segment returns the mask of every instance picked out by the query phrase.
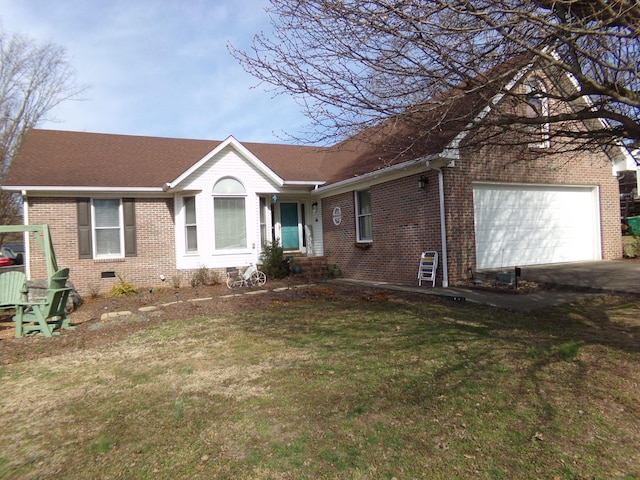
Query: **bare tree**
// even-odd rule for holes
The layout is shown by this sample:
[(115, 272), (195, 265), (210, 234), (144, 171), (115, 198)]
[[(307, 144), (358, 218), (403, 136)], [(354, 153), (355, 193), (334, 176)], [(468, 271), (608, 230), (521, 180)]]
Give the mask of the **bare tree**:
[[(479, 112), (466, 106), (478, 105), (498, 95), (509, 98), (488, 120), (499, 130), (527, 131), (544, 128), (549, 139), (561, 139), (567, 149), (640, 143), (639, 43), (640, 5), (636, 0), (370, 0), (270, 0), (271, 31), (256, 36), (250, 51), (230, 50), (247, 71), (274, 88), (276, 94), (289, 93), (299, 100), (316, 133), (314, 140), (323, 141), (351, 135), (374, 126), (392, 123), (411, 125), (416, 135), (425, 138), (448, 127), (445, 122), (467, 122)], [(524, 84), (526, 67), (543, 68), (547, 79), (553, 79), (554, 88), (546, 88), (544, 82)], [(508, 82), (520, 78), (520, 88)]]
[[(71, 66), (63, 48), (51, 43), (39, 44), (25, 36), (7, 33), (0, 24), (0, 185), (2, 184), (12, 161), (27, 131), (37, 125), (51, 110), (62, 102), (79, 94), (83, 89), (75, 85), (75, 71)], [(21, 206), (20, 200), (16, 195), (4, 191), (0, 192), (0, 224), (12, 224)]]

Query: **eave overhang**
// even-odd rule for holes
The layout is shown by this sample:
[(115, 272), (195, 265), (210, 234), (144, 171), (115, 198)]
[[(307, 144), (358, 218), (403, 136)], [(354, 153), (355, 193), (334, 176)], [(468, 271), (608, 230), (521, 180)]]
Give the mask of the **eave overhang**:
[(84, 194), (98, 195), (102, 194), (106, 195), (135, 196), (165, 196), (165, 193), (161, 187), (110, 187), (88, 186), (33, 186), (25, 185), (21, 186), (7, 185), (0, 187), (3, 191), (19, 193), (24, 196), (32, 195), (43, 196), (68, 197), (77, 197)]
[[(324, 186), (322, 186), (312, 191), (312, 195), (320, 197), (337, 194), (346, 191), (352, 190), (356, 188), (360, 185), (372, 185), (385, 182), (397, 177), (398, 178), (411, 174), (413, 170), (424, 170), (425, 162), (438, 160), (439, 155), (434, 155), (423, 157), (400, 163), (371, 172)], [(450, 158), (447, 163), (451, 162)]]

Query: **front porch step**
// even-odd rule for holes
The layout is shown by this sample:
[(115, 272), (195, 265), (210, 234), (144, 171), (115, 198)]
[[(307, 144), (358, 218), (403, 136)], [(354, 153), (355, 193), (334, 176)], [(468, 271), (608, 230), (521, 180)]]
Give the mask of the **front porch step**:
[[(292, 276), (300, 277), (308, 280), (309, 281), (322, 281), (330, 277), (331, 272), (329, 272), (327, 265), (327, 261), (325, 257), (317, 257), (293, 256), (291, 266)], [(294, 267), (299, 265), (300, 269), (300, 274), (294, 274)]]

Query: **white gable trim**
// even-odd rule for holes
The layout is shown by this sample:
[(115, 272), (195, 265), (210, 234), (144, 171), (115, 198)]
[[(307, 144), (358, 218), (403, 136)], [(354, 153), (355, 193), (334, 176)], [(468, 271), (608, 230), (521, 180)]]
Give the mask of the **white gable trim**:
[(217, 154), (226, 148), (230, 147), (236, 150), (241, 155), (251, 164), (278, 186), (282, 187), (285, 182), (265, 164), (232, 136), (230, 136), (222, 142), (214, 149), (178, 177), (171, 182), (167, 183), (163, 186), (163, 191), (170, 191), (176, 189), (178, 185), (190, 175), (199, 169), (208, 161)]

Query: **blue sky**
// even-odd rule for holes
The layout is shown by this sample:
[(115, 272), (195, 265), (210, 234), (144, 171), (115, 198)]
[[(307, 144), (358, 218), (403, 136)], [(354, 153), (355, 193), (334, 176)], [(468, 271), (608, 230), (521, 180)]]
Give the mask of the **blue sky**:
[(50, 41), (64, 47), (77, 74), (78, 83), (89, 87), (80, 100), (65, 102), (49, 115), (53, 118), (38, 125), (43, 128), (109, 133), (222, 140), (231, 135), (242, 141), (289, 142), (287, 134), (301, 136), (309, 123), (292, 98), (282, 95), (276, 97), (243, 69), (227, 50), (228, 41), (238, 47), (249, 47), (255, 34), (269, 29), (269, 19), (265, 11), (267, 0), (0, 0), (0, 21), (7, 32), (25, 34), (38, 41)]

